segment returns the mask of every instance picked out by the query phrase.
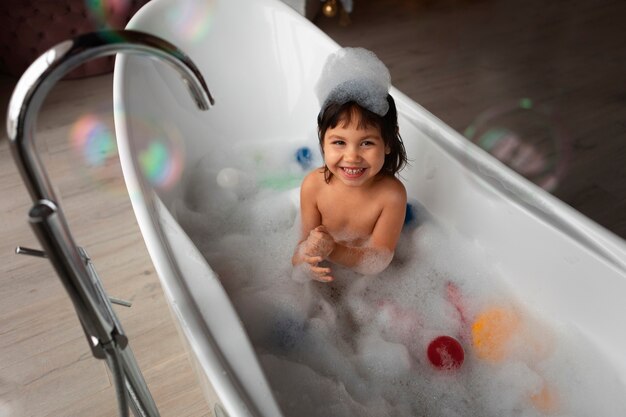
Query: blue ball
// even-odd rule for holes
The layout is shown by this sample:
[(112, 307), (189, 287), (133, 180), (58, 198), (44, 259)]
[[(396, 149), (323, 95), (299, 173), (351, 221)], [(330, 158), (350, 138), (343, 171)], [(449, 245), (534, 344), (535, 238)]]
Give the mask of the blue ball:
[(404, 223), (405, 226), (412, 225), (417, 219), (415, 209), (411, 203), (407, 203), (406, 212)]
[(306, 147), (302, 147), (298, 149), (297, 149), (295, 157), (296, 155), (297, 162), (303, 167), (301, 168), (308, 169), (311, 165), (313, 156), (311, 151), (310, 148)]
[(406, 212), (404, 222), (403, 230), (410, 230), (414, 229), (418, 227), (426, 221), (428, 221), (432, 218), (423, 205), (416, 200), (411, 200), (413, 201), (408, 202), (406, 208)]

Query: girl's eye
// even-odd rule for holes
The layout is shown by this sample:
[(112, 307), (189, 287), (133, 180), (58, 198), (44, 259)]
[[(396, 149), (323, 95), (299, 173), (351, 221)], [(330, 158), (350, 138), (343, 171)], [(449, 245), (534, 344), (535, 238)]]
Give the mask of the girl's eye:
[(375, 143), (372, 141), (364, 141), (360, 144), (363, 146), (373, 146)]
[(336, 141), (332, 141), (331, 144), (336, 145), (343, 145), (344, 143), (344, 141), (338, 140), (334, 140)]

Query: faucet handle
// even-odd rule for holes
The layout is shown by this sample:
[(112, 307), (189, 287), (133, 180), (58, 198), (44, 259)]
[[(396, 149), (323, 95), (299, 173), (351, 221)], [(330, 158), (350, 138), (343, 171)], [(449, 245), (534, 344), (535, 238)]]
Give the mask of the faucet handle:
[[(21, 255), (25, 255), (43, 258), (48, 258), (45, 252), (41, 250), (29, 248), (21, 246), (17, 246), (14, 253)], [(131, 307), (133, 304), (129, 301), (121, 299), (114, 297), (108, 296), (111, 303), (120, 305), (126, 307)]]
[(25, 255), (43, 258), (47, 258), (47, 256), (45, 252), (41, 250), (29, 248), (21, 246), (17, 246), (15, 250), (15, 253), (21, 255)]
[(119, 305), (126, 307), (130, 307), (132, 306), (132, 302), (122, 299), (110, 296), (108, 296), (109, 299), (111, 303)]

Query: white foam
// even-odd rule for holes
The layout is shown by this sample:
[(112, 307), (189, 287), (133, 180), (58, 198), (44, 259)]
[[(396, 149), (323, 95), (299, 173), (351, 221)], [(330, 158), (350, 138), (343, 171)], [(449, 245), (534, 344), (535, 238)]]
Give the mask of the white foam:
[(390, 73), (382, 61), (372, 52), (363, 48), (343, 48), (330, 55), (327, 59), (315, 88), (318, 99), (322, 108), (326, 107), (327, 103), (331, 102), (343, 104), (353, 100), (363, 107), (381, 116), (385, 115), (389, 108), (387, 97), (390, 87)]
[[(332, 416), (477, 416), (625, 416), (624, 386), (594, 345), (569, 324), (539, 317), (507, 288), (497, 269), (487, 264), (479, 242), (465, 241), (436, 223), (436, 216), (420, 214), (421, 226), (403, 232), (392, 263), (382, 273), (366, 277), (333, 264), (333, 284), (294, 279), (291, 258), (299, 232), (296, 190), (280, 191), (258, 187), (251, 194), (239, 194), (218, 185), (217, 174), (225, 168), (224, 162), (254, 178), (249, 166), (214, 154), (211, 167), (201, 163), (190, 177), (185, 199), (174, 204), (177, 218), (221, 278), (249, 334), (277, 398), (287, 417)], [(498, 361), (482, 359), (472, 343), (471, 324), (481, 313), (496, 308), (506, 309), (519, 318), (519, 325), (503, 346), (505, 357)], [(428, 343), (441, 334), (458, 338), (465, 349), (465, 361), (459, 370), (441, 372), (432, 367), (425, 356)], [(537, 406), (531, 398), (545, 388), (555, 397), (552, 410), (547, 401)], [(450, 287), (461, 297), (458, 305), (451, 301)]]

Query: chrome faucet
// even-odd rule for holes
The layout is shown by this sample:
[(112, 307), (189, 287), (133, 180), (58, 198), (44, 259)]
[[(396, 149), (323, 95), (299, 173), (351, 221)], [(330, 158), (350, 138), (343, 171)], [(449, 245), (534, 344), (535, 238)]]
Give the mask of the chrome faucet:
[(62, 210), (35, 148), (34, 134), (38, 112), (47, 94), (57, 81), (74, 68), (89, 60), (118, 53), (127, 53), (145, 55), (163, 60), (180, 73), (198, 107), (206, 111), (214, 102), (205, 81), (197, 68), (185, 54), (167, 41), (145, 33), (128, 30), (90, 33), (63, 42), (51, 48), (32, 63), (17, 83), (9, 104), (7, 119), (7, 130), (14, 159), (34, 203), (29, 213), (29, 221), (44, 250), (42, 251), (19, 248), (17, 252), (50, 259), (72, 301), (94, 357), (106, 360), (115, 381), (120, 416), (127, 416), (129, 405), (136, 417), (158, 417), (159, 413), (138, 367), (120, 323), (112, 308), (110, 299), (102, 287), (101, 281), (84, 249), (76, 245)]

